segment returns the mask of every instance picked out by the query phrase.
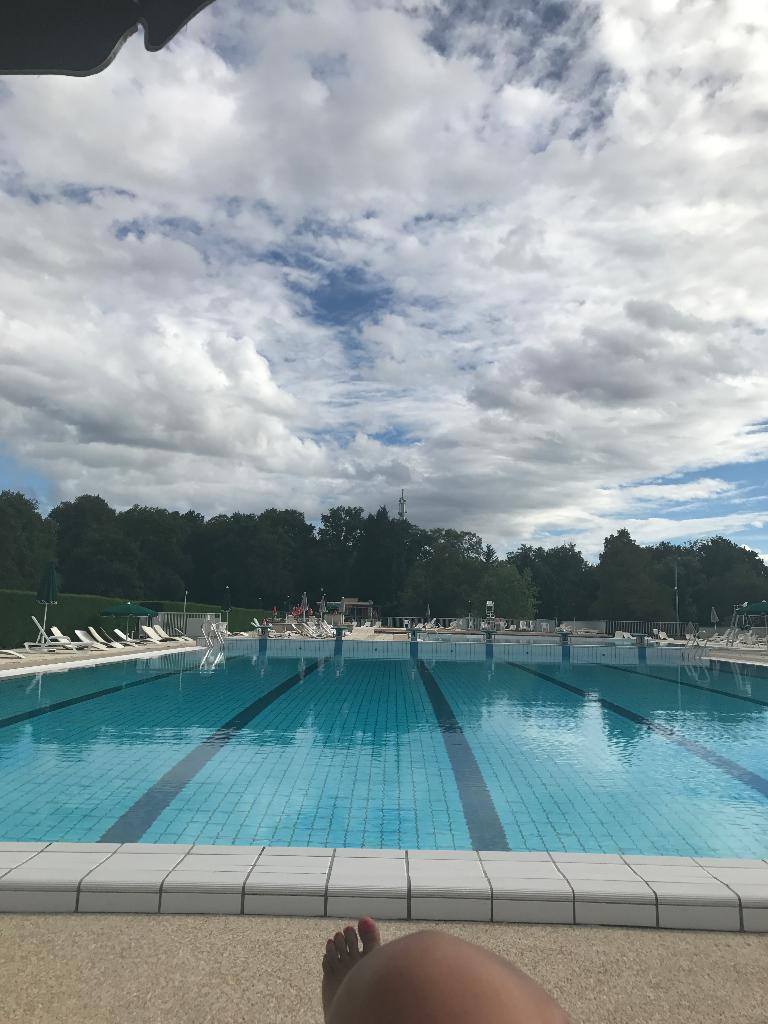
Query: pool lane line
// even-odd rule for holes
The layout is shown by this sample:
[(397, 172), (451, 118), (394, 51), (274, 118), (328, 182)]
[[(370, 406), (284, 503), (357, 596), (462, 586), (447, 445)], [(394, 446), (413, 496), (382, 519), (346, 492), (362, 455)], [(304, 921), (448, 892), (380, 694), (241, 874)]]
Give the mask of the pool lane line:
[(508, 662), (509, 665), (553, 684), (573, 694), (598, 703), (606, 709), (637, 724), (641, 725), (711, 765), (718, 768), (740, 782), (768, 798), (768, 780), (705, 746), (684, 736), (670, 728), (646, 718), (630, 709), (602, 697), (593, 697), (585, 690), (517, 662)]
[(223, 747), (265, 709), (323, 665), (326, 659), (320, 659), (311, 663), (239, 711), (196, 746), (157, 780), (114, 822), (100, 838), (99, 842), (138, 842), (147, 830), (180, 792)]
[(607, 668), (640, 677), (650, 677), (674, 685), (678, 685), (708, 693), (721, 695), (768, 708), (768, 701), (742, 694), (728, 692), (717, 688), (701, 685), (687, 681), (670, 679), (654, 673), (633, 670), (629, 667), (601, 664), (600, 668)]
[(455, 779), (466, 823), (474, 850), (499, 850), (508, 851), (510, 847), (501, 821), (477, 761), (452, 708), (426, 664), (420, 658), (417, 662), (417, 668), (437, 721)]
[(199, 663), (184, 669), (176, 669), (137, 680), (132, 681), (79, 695), (0, 719), (0, 728), (8, 727), (43, 716), (50, 713), (126, 690), (145, 685), (165, 678), (178, 677), (180, 673), (187, 673), (199, 669)]

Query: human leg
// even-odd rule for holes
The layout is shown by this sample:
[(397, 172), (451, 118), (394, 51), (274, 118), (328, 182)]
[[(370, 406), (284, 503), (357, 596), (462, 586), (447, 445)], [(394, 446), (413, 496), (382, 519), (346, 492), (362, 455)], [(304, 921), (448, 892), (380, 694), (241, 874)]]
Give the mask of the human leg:
[(567, 1016), (560, 1006), (535, 982), (508, 962), (481, 948), (436, 930), (416, 933), (381, 946), (376, 925), (364, 918), (359, 925), (362, 950), (355, 929), (350, 927), (329, 941), (323, 961), (324, 979), (324, 1007), (328, 1024), (418, 1024), (542, 1024), (567, 1024)]

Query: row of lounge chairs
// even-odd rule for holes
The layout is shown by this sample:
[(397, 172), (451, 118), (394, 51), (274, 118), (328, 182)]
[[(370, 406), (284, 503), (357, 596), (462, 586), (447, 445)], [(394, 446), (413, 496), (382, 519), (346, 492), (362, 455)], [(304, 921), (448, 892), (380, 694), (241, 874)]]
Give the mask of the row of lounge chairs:
[(768, 636), (758, 635), (752, 630), (743, 631), (736, 629), (728, 629), (723, 634), (717, 633), (707, 638), (698, 641), (708, 648), (744, 648), (750, 650), (768, 650)]
[[(312, 639), (335, 639), (335, 629), (322, 620), (317, 620), (314, 624), (300, 621), (286, 623), (285, 632), (279, 632), (271, 628), (268, 631), (268, 637), (276, 639), (283, 639), (291, 637), (298, 637)], [(255, 617), (251, 623), (254, 629), (261, 629), (262, 625)]]
[[(172, 635), (166, 632), (162, 627), (142, 625), (140, 629), (144, 635), (140, 639), (132, 638), (119, 629), (112, 629), (112, 637), (108, 630), (89, 626), (85, 630), (77, 629), (73, 630), (74, 637), (65, 634), (56, 626), (44, 628), (34, 615), (32, 620), (38, 631), (37, 640), (24, 643), (25, 651), (30, 654), (56, 653), (89, 650), (104, 650), (173, 643), (196, 644), (192, 638), (182, 634)], [(25, 656), (21, 651), (0, 650), (0, 655), (22, 660)]]

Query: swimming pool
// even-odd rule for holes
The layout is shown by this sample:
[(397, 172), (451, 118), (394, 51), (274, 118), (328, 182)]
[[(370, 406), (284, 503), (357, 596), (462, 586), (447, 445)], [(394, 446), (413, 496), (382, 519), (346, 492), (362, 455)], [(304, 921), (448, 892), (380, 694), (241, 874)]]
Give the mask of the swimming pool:
[(226, 658), (213, 668), (194, 652), (0, 680), (0, 840), (232, 844), (277, 846), (590, 852), (747, 858), (766, 856), (768, 829), (768, 680), (757, 670), (684, 662), (672, 651), (640, 663), (637, 651), (572, 652), (568, 662), (557, 646), (505, 653), (490, 661), (484, 645), (418, 644), (418, 658), (403, 657), (407, 644), (355, 645), (354, 657), (333, 657), (334, 644), (274, 644), (266, 656), (255, 641), (231, 642)]

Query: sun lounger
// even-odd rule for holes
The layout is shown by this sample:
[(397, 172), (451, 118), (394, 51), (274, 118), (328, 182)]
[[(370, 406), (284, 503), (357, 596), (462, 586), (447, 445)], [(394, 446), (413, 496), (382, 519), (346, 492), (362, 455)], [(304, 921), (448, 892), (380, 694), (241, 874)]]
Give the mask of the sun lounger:
[(175, 636), (168, 634), (163, 628), (158, 625), (158, 626), (151, 627), (158, 636), (164, 641), (169, 641), (194, 643), (195, 641), (190, 637), (183, 634), (179, 634)]
[(122, 648), (126, 645), (117, 641), (112, 640), (108, 637), (104, 637), (97, 632), (94, 627), (88, 626), (86, 631), (97, 643), (104, 644), (109, 647), (116, 648)]
[(50, 635), (44, 630), (36, 618), (32, 615), (32, 620), (38, 628), (38, 639), (33, 642), (27, 642), (23, 645), (27, 651), (35, 650), (41, 653), (53, 652), (65, 650), (74, 651), (87, 646), (84, 642), (73, 641), (54, 625), (50, 629)]
[(73, 642), (69, 636), (64, 634), (57, 626), (53, 625), (48, 628), (54, 642), (65, 643), (71, 643)]
[(305, 637), (313, 639), (320, 639), (321, 635), (317, 631), (310, 623), (302, 623), (296, 625), (299, 630)]
[(38, 635), (36, 640), (31, 642), (25, 642), (24, 646), (27, 651), (37, 650), (42, 653), (64, 649), (75, 650), (80, 646), (62, 633), (57, 627), (51, 627), (51, 635), (46, 631), (35, 616), (31, 616), (33, 622), (38, 630)]
[(156, 643), (164, 643), (169, 642), (162, 639), (155, 631), (152, 627), (143, 624), (139, 627), (148, 639)]
[(113, 632), (120, 642), (128, 646), (140, 646), (148, 642), (147, 640), (142, 640), (138, 641), (128, 637), (124, 632), (118, 629), (113, 629)]
[(88, 633), (83, 630), (76, 629), (74, 632), (83, 646), (92, 649), (108, 650), (110, 649), (107, 644), (93, 639)]
[(115, 628), (114, 627), (113, 632), (119, 641), (129, 646), (142, 646), (150, 643), (149, 638), (139, 638), (137, 639), (129, 637), (126, 633), (119, 629)]
[(4, 649), (0, 649), (0, 656), (19, 659), (23, 659), (25, 657), (20, 653), (12, 650)]

